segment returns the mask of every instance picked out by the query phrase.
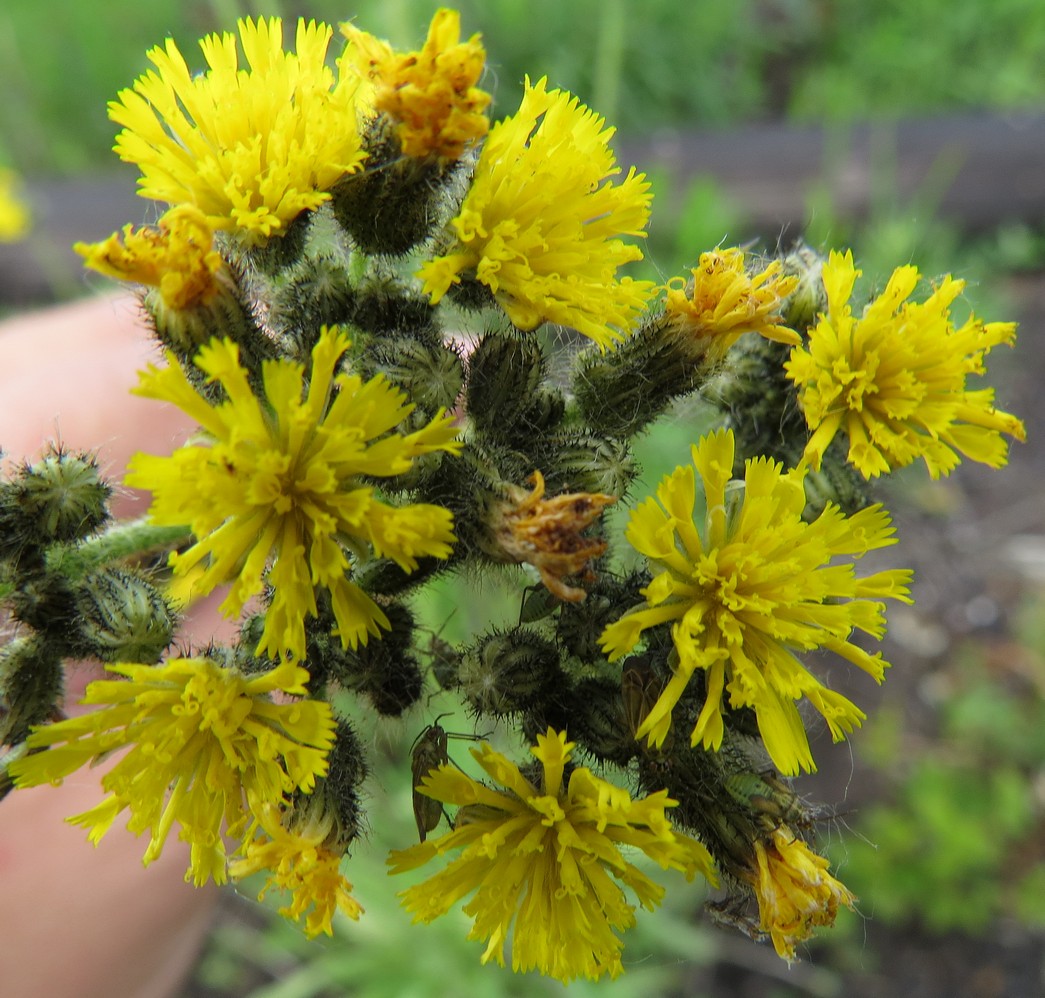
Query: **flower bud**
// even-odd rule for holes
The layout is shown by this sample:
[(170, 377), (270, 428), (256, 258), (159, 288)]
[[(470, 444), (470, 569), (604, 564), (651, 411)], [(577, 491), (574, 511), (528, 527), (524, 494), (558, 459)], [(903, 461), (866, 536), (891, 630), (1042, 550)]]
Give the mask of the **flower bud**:
[(618, 497), (623, 496), (640, 470), (626, 441), (584, 433), (567, 433), (549, 439), (548, 455), (542, 458), (548, 469), (546, 476), (548, 487), (555, 491), (581, 491), (606, 494)]
[(343, 649), (337, 641), (327, 642), (325, 651), (318, 656), (309, 648), (308, 661), (314, 661), (331, 679), (369, 699), (378, 713), (384, 716), (399, 716), (420, 699), (423, 691), (423, 677), (418, 663), (412, 652), (414, 622), (412, 613), (403, 604), (392, 604), (384, 608), (391, 625), (390, 630), (383, 632), (381, 638), (371, 638), (366, 645), (360, 645), (354, 649)]
[(51, 450), (35, 463), (23, 466), (7, 486), (3, 504), (10, 524), (0, 544), (8, 544), (8, 532), (17, 544), (26, 547), (43, 547), (53, 543), (66, 543), (86, 538), (108, 519), (107, 505), (112, 489), (102, 478), (95, 458), (83, 452), (69, 453), (53, 445)]
[(591, 677), (580, 681), (572, 692), (569, 729), (571, 738), (576, 738), (585, 750), (600, 760), (624, 766), (637, 754), (639, 747), (628, 728), (619, 685), (613, 680)]
[(827, 311), (827, 297), (822, 278), (824, 258), (809, 246), (801, 242), (780, 259), (783, 274), (798, 278), (797, 286), (784, 301), (780, 312), (784, 323), (794, 329), (803, 329), (812, 325), (820, 314)]
[(432, 235), (445, 220), (456, 203), (453, 194), (458, 167), (458, 163), (442, 163), (434, 159), (414, 159), (403, 156), (393, 126), (384, 115), (374, 118), (363, 139), (368, 156), (365, 169), (344, 179), (331, 193), (335, 219), (357, 246), (368, 255), (401, 256)]
[(90, 573), (78, 584), (75, 597), (77, 614), (76, 622), (75, 654), (94, 657), (106, 662), (118, 661), (151, 664), (158, 662), (163, 652), (173, 640), (176, 618), (169, 604), (157, 588), (143, 577), (123, 568), (107, 567)]
[(272, 324), (283, 331), (294, 340), (299, 357), (309, 356), (322, 327), (345, 324), (351, 320), (355, 304), (350, 276), (346, 268), (335, 258), (329, 256), (309, 257), (300, 265), (285, 283), (280, 284), (274, 291), (270, 314)]
[(0, 745), (15, 745), (25, 740), (33, 726), (41, 724), (57, 712), (63, 693), (63, 673), (60, 653), (39, 634), (24, 638), (17, 638), (0, 649)]
[(468, 379), (466, 393), (466, 409), (478, 432), (499, 440), (532, 444), (534, 435), (555, 427), (565, 411), (558, 395), (543, 388), (546, 372), (546, 358), (538, 342), (532, 337), (521, 337), (508, 334), (489, 333), (480, 340), (468, 361)]
[(527, 628), (519, 627), (509, 631), (487, 634), (463, 653), (459, 670), (459, 678), (462, 694), (477, 712), (500, 715), (522, 710), (541, 698), (547, 689), (558, 680), (564, 681), (559, 664), (559, 654), (554, 645)]
[(394, 384), (402, 388), (417, 408), (411, 415), (412, 422), (427, 422), (439, 409), (452, 409), (461, 391), (464, 379), (463, 362), (456, 350), (441, 343), (432, 343), (406, 335), (382, 338), (367, 358), (372, 372), (383, 374)]

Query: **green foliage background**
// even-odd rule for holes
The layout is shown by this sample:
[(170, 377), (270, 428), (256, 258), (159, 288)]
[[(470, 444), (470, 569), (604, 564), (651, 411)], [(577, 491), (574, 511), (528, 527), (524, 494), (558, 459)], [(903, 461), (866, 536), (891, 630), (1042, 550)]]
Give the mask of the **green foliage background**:
[[(954, 3), (949, 0), (836, 0), (735, 0), (727, 5), (713, 0), (643, 0), (459, 0), (465, 32), (482, 31), (490, 57), (490, 86), (498, 99), (497, 114), (513, 111), (521, 79), (547, 74), (553, 83), (570, 89), (629, 135), (664, 127), (703, 128), (764, 119), (838, 120), (966, 108), (1017, 108), (1045, 103), (1045, 8), (1036, 0)], [(371, 32), (403, 47), (416, 45), (439, 0), (313, 0), (309, 3), (270, 0), (110, 0), (98, 5), (75, 0), (4, 0), (0, 16), (0, 158), (28, 174), (110, 169), (114, 128), (105, 116), (105, 103), (150, 66), (144, 52), (172, 35), (193, 66), (201, 66), (195, 39), (210, 31), (231, 29), (237, 15), (311, 16), (335, 24), (353, 16)]]

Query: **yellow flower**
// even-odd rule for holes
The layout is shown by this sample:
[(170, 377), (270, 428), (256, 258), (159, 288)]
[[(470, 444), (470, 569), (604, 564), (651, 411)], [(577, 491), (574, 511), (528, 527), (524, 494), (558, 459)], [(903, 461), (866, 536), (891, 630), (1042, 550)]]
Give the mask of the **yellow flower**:
[(217, 278), (224, 265), (221, 255), (213, 247), (213, 232), (203, 213), (193, 205), (181, 205), (170, 209), (159, 219), (158, 228), (139, 228), (136, 232), (130, 224), (124, 227), (122, 237), (115, 233), (103, 242), (91, 244), (77, 242), (73, 249), (86, 259), (84, 265), (108, 276), (159, 288), (165, 305), (174, 310), (185, 310), (209, 303), (218, 293), (220, 286)]
[(600, 118), (565, 91), (547, 91), (544, 78), (533, 87), (528, 80), (519, 113), (495, 125), (483, 145), (471, 187), (458, 216), (452, 222), (457, 241), (447, 254), (424, 264), (418, 274), (434, 304), (464, 276), (486, 284), (515, 326), (529, 330), (546, 321), (573, 327), (604, 348), (625, 339), (632, 322), (654, 292), (654, 283), (616, 277), (618, 267), (643, 256), (640, 249), (617, 238), (623, 235), (644, 236), (651, 196), (645, 177), (631, 169), (622, 184), (607, 181), (621, 171), (607, 144), (613, 133)]
[(109, 796), (93, 808), (68, 820), (90, 829), (89, 839), (97, 844), (120, 812), (129, 809), (128, 829), (136, 834), (148, 830), (152, 836), (144, 857), (146, 866), (159, 856), (174, 822), (181, 824), (180, 838), (192, 844), (189, 875), (198, 886), (211, 878), (220, 883), (226, 879), (222, 821), (229, 836), (241, 835), (247, 823), (244, 795), (260, 803), (277, 804), (294, 789), (310, 791), (327, 770), (326, 755), (333, 741), (335, 725), (328, 703), (313, 700), (273, 703), (270, 693), (304, 696), (307, 670), (285, 663), (266, 673), (247, 677), (206, 658), (181, 658), (157, 666), (122, 664), (105, 667), (127, 679), (96, 681), (88, 686), (82, 703), (102, 708), (34, 729), (27, 746), (49, 749), (20, 759), (8, 769), (19, 787), (60, 781), (79, 768), (129, 746), (129, 750), (101, 780)]
[(932, 478), (949, 474), (960, 461), (959, 454), (995, 468), (1007, 463), (1008, 446), (1001, 433), (1025, 440), (1024, 424), (1014, 416), (994, 408), (993, 389), (966, 390), (966, 376), (985, 374), (984, 357), (998, 343), (1014, 343), (1015, 323), (984, 323), (972, 316), (958, 329), (952, 323), (948, 309), (964, 288), (964, 281), (945, 277), (924, 303), (908, 302), (920, 276), (916, 267), (906, 265), (894, 271), (883, 294), (866, 308), (861, 318), (854, 318), (849, 302), (857, 275), (851, 252), (832, 252), (822, 271), (829, 307), (810, 334), (808, 347), (795, 347), (785, 369), (799, 390), (799, 401), (812, 434), (804, 458), (818, 468), (825, 451), (838, 432), (844, 430), (849, 440), (848, 461), (868, 479), (923, 459)]
[(167, 457), (138, 454), (132, 460), (127, 483), (154, 491), (150, 515), (156, 524), (190, 526), (198, 541), (185, 552), (171, 556), (175, 574), (187, 574), (205, 562), (207, 567), (198, 584), (203, 595), (224, 582), (234, 582), (221, 608), (228, 616), (238, 615), (247, 601), (262, 591), (266, 562), (275, 555), (266, 579), (273, 592), (258, 650), (301, 658), (305, 648), (304, 619), (317, 615), (316, 587), (327, 588), (343, 645), (353, 647), (390, 625), (384, 611), (347, 576), (353, 562), (344, 544), (394, 560), (406, 573), (417, 569), (419, 557), (450, 557), (453, 515), (441, 507), (421, 503), (394, 508), (375, 498), (374, 488), (359, 481), (364, 476), (390, 477), (407, 472), (415, 458), (438, 449), (454, 453), (460, 448), (451, 416), (442, 411), (423, 428), (405, 435), (389, 433), (413, 411), (404, 395), (379, 376), (368, 381), (334, 370), (350, 342), (339, 330), (324, 328), (313, 351), (307, 389), (303, 366), (284, 359), (263, 364), (264, 401), (253, 395), (235, 343), (213, 340), (199, 351), (195, 364), (211, 381), (221, 384), (227, 401), (214, 405), (202, 397), (169, 353), (169, 367), (144, 371), (136, 393), (176, 404), (203, 426), (204, 436)]
[(283, 52), (281, 18), (238, 21), (239, 36), (250, 69), (240, 69), (235, 35), (208, 35), (200, 44), (210, 70), (193, 77), (173, 40), (147, 53), (156, 70), (146, 73), (108, 105), (110, 117), (123, 127), (113, 147), (123, 160), (138, 164), (143, 173), (138, 186), (140, 195), (172, 204), (190, 203), (201, 209), (214, 229), (234, 229), (247, 242), (257, 243), (285, 229), (303, 210), (314, 209), (329, 198), (329, 191), (342, 177), (359, 169), (362, 160), (355, 105), (357, 80), (343, 71), (337, 81), (324, 61), (332, 32), (327, 25), (298, 20), (295, 55)]
[(306, 914), (305, 935), (312, 939), (321, 933), (333, 935), (332, 920), (337, 910), (356, 921), (364, 911), (351, 894), (352, 886), (340, 872), (342, 853), (330, 845), (334, 821), (314, 818), (312, 809), (306, 807), (306, 818), (293, 822), (293, 828), (286, 828), (278, 809), (268, 804), (256, 810), (256, 822), (262, 833), (245, 842), (241, 849), (242, 857), (229, 864), (229, 877), (239, 880), (263, 870), (269, 871), (269, 879), (258, 895), (259, 902), (272, 887), (291, 893), (290, 903), (280, 908), (279, 913), (289, 920), (296, 921)]
[[(833, 651), (881, 682), (888, 663), (849, 641), (854, 628), (881, 639), (885, 628), (884, 605), (875, 598), (907, 599), (908, 570), (888, 570), (857, 579), (850, 559), (895, 542), (888, 515), (877, 504), (847, 517), (831, 503), (812, 524), (801, 520), (805, 499), (801, 472), (782, 473), (780, 464), (764, 457), (747, 461), (744, 482), (729, 482), (735, 451), (733, 432), (721, 430), (704, 437), (692, 450), (693, 464), (678, 468), (660, 483), (656, 499), (648, 498), (631, 513), (626, 539), (649, 560), (654, 577), (642, 592), (647, 601), (607, 627), (600, 640), (604, 651), (615, 660), (632, 649), (645, 629), (672, 621), (676, 671), (636, 733), (658, 747), (669, 733), (672, 712), (697, 668), (706, 670), (706, 701), (691, 734), (691, 743), (717, 750), (723, 738), (722, 696), (728, 691), (732, 708), (753, 707), (764, 743), (775, 765), (788, 776), (815, 769), (801, 718), (793, 702), (805, 697), (823, 715), (836, 742), (860, 723), (865, 715), (846, 698), (822, 685), (794, 655), (820, 648)], [(706, 508), (701, 526), (695, 521), (695, 468), (703, 480)]]
[(342, 59), (361, 77), (373, 85), (372, 103), (376, 111), (386, 113), (395, 123), (403, 154), (417, 158), (435, 156), (444, 160), (458, 160), (467, 147), (486, 135), (490, 124), (484, 112), (490, 101), (490, 95), (476, 87), (485, 65), (485, 52), (476, 33), (465, 43), (460, 42), (460, 17), (457, 12), (443, 8), (437, 11), (432, 20), (425, 45), (417, 52), (397, 53), (386, 43), (348, 23), (341, 24), (341, 30), (350, 43)]
[(445, 870), (400, 894), (417, 921), (432, 921), (474, 890), (476, 896), (462, 909), (475, 920), (468, 938), (489, 940), (481, 962), (493, 959), (504, 966), (503, 949), (511, 929), (512, 969), (518, 973), (534, 969), (565, 982), (582, 975), (592, 979), (621, 973), (622, 940), (614, 933), (634, 925), (634, 911), (613, 876), (632, 889), (643, 906), (652, 911), (665, 891), (623, 857), (620, 845), (635, 846), (665, 869), (681, 869), (690, 880), (698, 871), (714, 882), (713, 862), (702, 844), (672, 829), (664, 810), (676, 804), (662, 791), (638, 801), (579, 766), (564, 780), (573, 744), (550, 728), (531, 751), (543, 768), (541, 786), (535, 786), (515, 765), (485, 744), (471, 754), (502, 790), (488, 787), (447, 764), (431, 771), (419, 789), (433, 799), (459, 806), (453, 832), (390, 855), (393, 874), (413, 869), (448, 851), (463, 850)]
[(795, 958), (795, 945), (811, 937), (816, 926), (833, 926), (840, 904), (852, 909), (856, 899), (846, 887), (828, 872), (828, 861), (814, 852), (786, 826), (782, 825), (775, 830), (767, 843), (755, 841), (757, 868), (751, 876), (759, 907), (761, 928), (770, 934), (777, 954), (789, 962)]
[(30, 218), (28, 209), (17, 193), (17, 182), (15, 174), (8, 169), (0, 168), (0, 242), (13, 242), (22, 238), (29, 230)]
[(776, 260), (758, 274), (750, 275), (746, 271), (743, 251), (737, 247), (701, 253), (698, 267), (691, 269), (692, 279), (688, 284), (681, 276), (668, 281), (665, 311), (669, 328), (698, 339), (719, 356), (723, 355), (744, 332), (754, 332), (777, 342), (799, 345), (801, 340), (797, 333), (781, 324), (778, 313), (781, 303), (797, 286), (798, 277), (780, 276), (781, 262)]

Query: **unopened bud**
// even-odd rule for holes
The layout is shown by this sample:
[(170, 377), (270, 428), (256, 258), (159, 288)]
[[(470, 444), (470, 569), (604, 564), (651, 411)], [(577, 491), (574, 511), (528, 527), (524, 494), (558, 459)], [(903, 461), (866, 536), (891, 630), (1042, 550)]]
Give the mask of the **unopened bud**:
[(101, 477), (96, 460), (91, 454), (65, 452), (59, 446), (53, 448), (34, 464), (24, 466), (7, 486), (4, 506), (8, 509), (5, 518), (11, 519), (11, 532), (19, 544), (40, 547), (54, 543), (69, 542), (85, 538), (99, 528), (108, 518), (107, 505), (112, 489)]
[(118, 661), (151, 664), (159, 661), (163, 652), (172, 641), (176, 622), (172, 609), (158, 589), (146, 579), (126, 569), (107, 567), (90, 573), (77, 585), (76, 654), (95, 657), (106, 662)]
[(464, 697), (480, 713), (502, 715), (525, 709), (540, 698), (561, 675), (558, 652), (554, 645), (527, 628), (521, 628), (489, 634), (463, 653), (459, 673), (460, 686)]

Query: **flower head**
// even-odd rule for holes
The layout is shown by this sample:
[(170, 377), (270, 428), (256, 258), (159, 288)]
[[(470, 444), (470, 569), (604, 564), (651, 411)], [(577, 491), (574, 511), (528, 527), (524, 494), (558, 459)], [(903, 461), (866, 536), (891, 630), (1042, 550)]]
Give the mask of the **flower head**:
[(332, 32), (327, 25), (298, 20), (295, 54), (283, 52), (281, 18), (238, 21), (239, 36), (249, 69), (240, 69), (235, 35), (209, 35), (200, 42), (209, 70), (193, 77), (173, 40), (147, 53), (156, 70), (147, 73), (109, 105), (109, 116), (123, 127), (114, 148), (123, 160), (140, 165), (139, 194), (171, 204), (195, 204), (215, 229), (235, 229), (246, 242), (258, 242), (285, 229), (303, 210), (316, 208), (329, 197), (328, 191), (341, 177), (358, 169), (363, 159), (357, 125), (355, 98), (357, 79), (343, 72), (337, 81), (324, 61)]
[(560, 599), (577, 603), (586, 597), (585, 590), (564, 583), (564, 578), (586, 572), (589, 562), (604, 554), (606, 542), (597, 538), (581, 536), (581, 532), (599, 517), (606, 506), (616, 501), (613, 496), (588, 493), (561, 494), (550, 499), (544, 498), (545, 482), (540, 470), (533, 473), (534, 487), (532, 493), (512, 486), (509, 501), (500, 508), (495, 529), (496, 541), (504, 555), (518, 563), (527, 563), (536, 567), (546, 587)]
[(639, 247), (622, 242), (621, 235), (644, 236), (651, 196), (645, 177), (631, 169), (624, 181), (616, 185), (607, 179), (621, 172), (608, 145), (614, 130), (566, 91), (547, 91), (544, 78), (533, 87), (528, 81), (518, 114), (495, 125), (483, 145), (469, 193), (452, 225), (457, 239), (449, 253), (424, 264), (419, 273), (434, 304), (466, 274), (487, 286), (515, 325), (530, 330), (546, 320), (573, 327), (604, 348), (625, 338), (633, 319), (641, 312), (654, 290), (653, 283), (615, 276), (619, 266), (643, 258)]
[(441, 411), (425, 427), (408, 434), (390, 433), (413, 411), (404, 395), (379, 376), (364, 383), (358, 376), (334, 372), (350, 341), (336, 329), (324, 329), (313, 351), (307, 389), (303, 366), (285, 359), (263, 364), (264, 400), (254, 396), (234, 343), (214, 340), (200, 350), (195, 365), (223, 389), (226, 400), (217, 405), (204, 400), (171, 355), (166, 369), (151, 367), (142, 376), (137, 393), (177, 404), (203, 427), (204, 436), (167, 457), (136, 454), (127, 482), (154, 491), (150, 517), (158, 524), (190, 526), (197, 540), (187, 551), (171, 556), (175, 574), (187, 574), (203, 563), (207, 566), (198, 583), (201, 595), (226, 582), (234, 582), (221, 608), (231, 617), (262, 590), (266, 565), (274, 557), (266, 579), (273, 590), (259, 649), (271, 654), (302, 656), (305, 646), (304, 619), (318, 614), (315, 587), (327, 588), (343, 645), (354, 646), (391, 624), (376, 603), (346, 576), (353, 564), (347, 546), (394, 560), (405, 572), (416, 570), (419, 557), (449, 558), (453, 537), (450, 511), (422, 503), (393, 508), (379, 500), (361, 476), (391, 477), (408, 471), (414, 458), (436, 450), (455, 452), (460, 448), (451, 416)]
[(256, 809), (256, 834), (245, 841), (240, 851), (242, 855), (229, 865), (229, 876), (237, 881), (265, 869), (270, 876), (258, 896), (259, 902), (273, 886), (292, 895), (289, 903), (278, 910), (288, 920), (296, 921), (306, 914), (305, 933), (309, 939), (322, 933), (333, 935), (332, 923), (335, 912), (339, 911), (357, 921), (363, 909), (351, 894), (352, 886), (339, 871), (344, 850), (339, 850), (333, 841), (333, 821), (315, 818), (315, 809), (306, 807), (300, 820), (295, 820), (302, 812), (292, 811), (289, 828), (276, 807), (265, 805)]
[(957, 329), (950, 319), (950, 307), (965, 285), (947, 275), (923, 303), (908, 301), (920, 277), (917, 268), (908, 265), (895, 270), (883, 294), (866, 308), (861, 318), (853, 317), (849, 301), (857, 275), (851, 252), (832, 252), (822, 271), (829, 309), (810, 332), (808, 347), (795, 347), (785, 370), (798, 389), (800, 404), (812, 433), (804, 457), (817, 468), (826, 449), (840, 430), (848, 434), (848, 460), (868, 479), (923, 459), (933, 479), (950, 473), (960, 460), (959, 454), (992, 467), (1004, 466), (1009, 448), (1001, 433), (1024, 440), (1024, 424), (1014, 416), (994, 408), (992, 389), (967, 390), (966, 375), (985, 373), (984, 357), (996, 345), (1015, 341), (1015, 323), (984, 323), (972, 316)]
[[(836, 741), (860, 724), (865, 715), (846, 698), (822, 685), (798, 660), (795, 653), (828, 648), (881, 681), (888, 663), (848, 640), (854, 628), (880, 639), (885, 625), (883, 597), (907, 600), (908, 570), (888, 570), (857, 578), (851, 559), (895, 542), (888, 515), (876, 505), (848, 517), (830, 503), (812, 524), (801, 519), (805, 501), (801, 472), (782, 473), (780, 464), (766, 458), (748, 460), (743, 483), (730, 481), (735, 446), (732, 431), (719, 431), (703, 438), (692, 449), (693, 464), (678, 468), (661, 482), (656, 494), (633, 510), (627, 530), (628, 542), (648, 559), (655, 576), (642, 592), (647, 601), (607, 627), (600, 640), (605, 653), (616, 659), (632, 649), (645, 629), (672, 621), (676, 671), (637, 732), (659, 747), (669, 731), (672, 711), (698, 667), (706, 671), (706, 700), (690, 736), (692, 744), (717, 749), (723, 738), (723, 697), (728, 691), (731, 707), (753, 707), (764, 743), (775, 765), (785, 774), (815, 769), (800, 715), (793, 702), (805, 697), (823, 715)], [(695, 517), (695, 469), (702, 477), (707, 511), (699, 525)]]
[(679, 276), (668, 282), (665, 309), (670, 328), (699, 340), (720, 356), (745, 332), (754, 332), (774, 341), (796, 345), (802, 342), (797, 333), (783, 325), (779, 316), (780, 303), (797, 287), (798, 277), (780, 275), (781, 261), (774, 261), (757, 274), (749, 274), (746, 269), (743, 251), (737, 247), (703, 253), (689, 283)]
[(28, 230), (30, 221), (29, 211), (17, 193), (16, 175), (8, 169), (0, 168), (0, 242), (13, 242), (23, 237)]
[(359, 76), (373, 85), (372, 103), (376, 111), (385, 113), (394, 121), (402, 150), (406, 156), (421, 158), (432, 156), (445, 160), (458, 160), (466, 148), (486, 135), (490, 124), (485, 112), (491, 96), (476, 87), (485, 65), (485, 52), (476, 34), (466, 42), (460, 42), (460, 14), (444, 8), (434, 14), (425, 44), (419, 52), (397, 53), (386, 43), (348, 23), (341, 24), (341, 31), (350, 41), (343, 58)]
[(93, 808), (68, 820), (90, 829), (90, 839), (97, 844), (123, 809), (130, 812), (127, 828), (138, 835), (148, 829), (152, 837), (144, 858), (146, 865), (158, 857), (175, 821), (181, 826), (180, 838), (191, 844), (190, 875), (198, 886), (210, 878), (222, 883), (226, 878), (222, 822), (229, 836), (241, 835), (247, 823), (244, 799), (276, 805), (296, 789), (310, 791), (327, 770), (326, 755), (333, 741), (335, 725), (328, 703), (314, 700), (274, 703), (270, 693), (304, 696), (308, 672), (287, 662), (265, 673), (248, 677), (206, 658), (180, 658), (157, 666), (122, 664), (105, 667), (126, 679), (96, 681), (88, 685), (83, 702), (99, 709), (34, 729), (27, 742), (31, 749), (49, 748), (11, 764), (10, 773), (19, 787), (60, 781), (77, 769), (124, 748), (130, 749), (101, 780), (109, 796)]
[(664, 811), (675, 804), (663, 790), (639, 801), (580, 767), (565, 775), (574, 744), (550, 728), (531, 750), (542, 766), (542, 777), (537, 787), (514, 764), (485, 744), (471, 754), (502, 790), (481, 784), (448, 764), (430, 772), (419, 789), (433, 799), (459, 806), (453, 832), (390, 855), (393, 874), (413, 869), (446, 852), (462, 850), (444, 871), (401, 893), (416, 921), (432, 921), (474, 890), (475, 896), (463, 909), (475, 922), (468, 938), (489, 940), (482, 960), (504, 963), (503, 948), (512, 929), (512, 968), (519, 973), (534, 969), (565, 982), (582, 975), (592, 979), (620, 975), (622, 942), (615, 932), (634, 925), (634, 911), (614, 877), (633, 890), (643, 906), (652, 911), (665, 892), (621, 855), (620, 845), (635, 846), (663, 867), (682, 870), (690, 879), (697, 871), (714, 880), (711, 857), (700, 843), (673, 830)]
[(165, 305), (179, 311), (205, 305), (216, 296), (220, 288), (218, 277), (224, 267), (223, 258), (213, 247), (213, 232), (202, 212), (194, 206), (186, 204), (171, 208), (160, 219), (157, 228), (134, 228), (129, 224), (124, 227), (122, 237), (115, 233), (103, 242), (91, 244), (80, 242), (74, 245), (75, 251), (85, 258), (85, 265), (108, 276), (159, 288)]
[(751, 877), (759, 907), (761, 928), (770, 934), (777, 954), (789, 962), (795, 958), (795, 945), (811, 937), (816, 926), (833, 926), (840, 904), (852, 909), (856, 899), (846, 887), (828, 872), (828, 861), (814, 852), (784, 824), (775, 830), (767, 842), (754, 842), (757, 866)]

